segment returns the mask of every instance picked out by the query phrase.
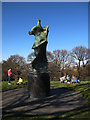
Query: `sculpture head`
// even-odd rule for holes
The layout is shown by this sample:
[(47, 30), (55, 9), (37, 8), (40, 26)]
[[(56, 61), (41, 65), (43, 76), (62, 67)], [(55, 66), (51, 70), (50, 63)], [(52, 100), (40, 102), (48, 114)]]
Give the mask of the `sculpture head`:
[(31, 29), (31, 31), (29, 31), (29, 35), (38, 35), (38, 33), (42, 31), (41, 22), (41, 20), (39, 19), (37, 19), (37, 23), (38, 22), (36, 26)]
[(37, 19), (38, 23), (36, 24), (39, 26), (41, 26), (41, 20), (39, 19)]

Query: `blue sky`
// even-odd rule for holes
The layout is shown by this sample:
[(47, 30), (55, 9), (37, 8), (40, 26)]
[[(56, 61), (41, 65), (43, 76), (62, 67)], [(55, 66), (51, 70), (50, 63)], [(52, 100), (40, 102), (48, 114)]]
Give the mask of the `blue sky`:
[(18, 55), (25, 57), (27, 60), (27, 56), (32, 52), (33, 52), (32, 48), (35, 38), (35, 37), (28, 34), (28, 30), (29, 32), (32, 28), (33, 27), (37, 25), (37, 19), (41, 19), (41, 23), (42, 27), (49, 25), (49, 32), (47, 40), (48, 40), (47, 50), (52, 52), (53, 50), (57, 49), (61, 49), (72, 50), (75, 46), (79, 46), (81, 45), (87, 47), (88, 47), (88, 2), (75, 2), (77, 3), (71, 2), (49, 2), (41, 2), (43, 3), (37, 2), (15, 2), (11, 3), (9, 2), (5, 3), (6, 2), (2, 3), (2, 59), (4, 60), (8, 59), (11, 55), (20, 54)]

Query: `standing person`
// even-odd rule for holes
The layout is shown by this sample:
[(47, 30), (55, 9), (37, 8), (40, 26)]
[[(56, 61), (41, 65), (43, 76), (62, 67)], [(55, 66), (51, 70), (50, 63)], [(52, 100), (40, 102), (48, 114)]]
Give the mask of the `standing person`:
[(11, 80), (11, 69), (9, 69), (8, 72), (8, 80), (9, 80), (8, 84), (11, 85), (10, 78)]

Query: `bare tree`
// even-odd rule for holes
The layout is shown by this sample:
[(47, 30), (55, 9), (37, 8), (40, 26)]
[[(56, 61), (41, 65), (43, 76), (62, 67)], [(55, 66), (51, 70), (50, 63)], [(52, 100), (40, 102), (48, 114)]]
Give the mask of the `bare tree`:
[(69, 57), (69, 52), (68, 51), (64, 49), (65, 50), (54, 50), (53, 53), (54, 57), (54, 61), (57, 65), (59, 69), (59, 75), (61, 76), (65, 75), (65, 70), (68, 65), (69, 68), (70, 61), (68, 62), (70, 55)]
[(29, 54), (27, 58), (27, 61), (30, 62), (34, 59), (35, 55), (34, 56), (34, 52), (33, 52)]
[(49, 51), (46, 52), (48, 62), (53, 62), (54, 58), (53, 54)]
[(60, 73), (59, 68), (56, 64), (55, 62), (49, 62), (48, 65), (48, 71), (50, 74), (50, 80), (58, 80), (60, 76)]
[(66, 68), (70, 68), (71, 66), (71, 69), (74, 65), (75, 67), (75, 60), (73, 56), (71, 51), (68, 52), (67, 61), (65, 67)]
[(77, 64), (80, 69), (81, 63), (82, 62), (84, 66), (85, 62), (88, 58), (88, 49), (86, 47), (80, 46), (78, 46), (72, 49), (72, 54), (75, 59), (78, 63), (79, 64)]
[(22, 70), (24, 69), (25, 59), (24, 57), (17, 55), (11, 55), (13, 56), (9, 56), (11, 57), (6, 60), (8, 61), (3, 61), (2, 68), (3, 74), (4, 75), (2, 76), (4, 81), (6, 79), (7, 81), (7, 72), (10, 67), (12, 70), (12, 77), (13, 79), (17, 79), (18, 76), (22, 74)]
[(74, 58), (76, 62), (78, 73), (78, 78), (82, 77), (81, 76), (81, 67), (80, 69), (81, 65), (82, 62), (84, 68), (85, 63), (88, 59), (88, 49), (86, 47), (80, 46), (78, 46), (72, 49), (72, 55)]
[(54, 63), (59, 66), (60, 70), (61, 68), (61, 53), (60, 55), (61, 51), (59, 50), (54, 50), (53, 53), (54, 59)]
[(54, 60), (59, 67), (61, 69), (65, 69), (65, 67), (67, 63), (68, 57), (69, 55), (67, 50), (55, 50), (53, 51), (54, 59)]

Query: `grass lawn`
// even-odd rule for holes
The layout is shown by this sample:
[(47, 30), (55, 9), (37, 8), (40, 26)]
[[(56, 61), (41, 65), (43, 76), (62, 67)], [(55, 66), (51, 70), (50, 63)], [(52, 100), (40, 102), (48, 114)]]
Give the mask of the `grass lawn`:
[(16, 85), (16, 81), (11, 81), (11, 85), (8, 85), (8, 81), (2, 81), (2, 91), (9, 90), (13, 89), (18, 88), (26, 87), (27, 86), (27, 82), (28, 81), (24, 80), (22, 85)]
[[(85, 80), (87, 81), (81, 81), (81, 83), (70, 84), (62, 83), (58, 82), (60, 81), (51, 81), (50, 83), (50, 87), (53, 88), (63, 88), (77, 91), (84, 97), (88, 104), (82, 107), (77, 109), (78, 110), (74, 110), (70, 112), (68, 112), (64, 114), (60, 115), (44, 116), (28, 117), (30, 116), (21, 116), (19, 115), (18, 117), (18, 114), (13, 117), (10, 118), (9, 116), (9, 118), (7, 117), (7, 119), (1, 119), (4, 120), (16, 120), (14, 119), (21, 120), (38, 120), (36, 119), (41, 120), (45, 120), (43, 119), (49, 120), (47, 119), (51, 120), (51, 119), (55, 120), (59, 119), (61, 120), (68, 119), (70, 120), (70, 118), (73, 119), (71, 118), (75, 119), (79, 118), (80, 119), (81, 117), (81, 120), (84, 119), (88, 119), (86, 120), (90, 119), (90, 80)], [(22, 87), (26, 87), (27, 81), (24, 81), (25, 85), (20, 86), (16, 85), (14, 81), (13, 80), (12, 85), (8, 85), (8, 83), (6, 82), (2, 82), (2, 90), (12, 89), (15, 88)], [(3, 112), (3, 116), (7, 116), (9, 115), (4, 113)], [(14, 116), (14, 113), (13, 114)], [(11, 115), (12, 117), (12, 114)]]

